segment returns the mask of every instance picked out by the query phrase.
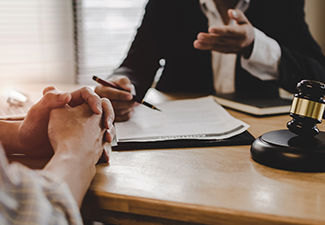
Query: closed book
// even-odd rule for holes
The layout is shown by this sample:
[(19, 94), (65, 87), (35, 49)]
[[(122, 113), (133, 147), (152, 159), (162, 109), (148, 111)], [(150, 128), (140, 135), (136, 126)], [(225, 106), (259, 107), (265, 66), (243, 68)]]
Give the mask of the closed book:
[(272, 115), (289, 113), (292, 104), (292, 100), (280, 98), (281, 97), (263, 97), (259, 96), (243, 95), (233, 93), (231, 94), (218, 94), (214, 96), (215, 100), (222, 106), (236, 110), (250, 114), (258, 116)]

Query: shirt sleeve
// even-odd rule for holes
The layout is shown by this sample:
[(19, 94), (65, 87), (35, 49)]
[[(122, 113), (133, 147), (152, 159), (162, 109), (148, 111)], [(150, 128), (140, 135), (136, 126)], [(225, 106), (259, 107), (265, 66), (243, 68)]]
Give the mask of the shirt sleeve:
[(255, 28), (254, 29), (255, 37), (253, 49), (252, 53), (249, 59), (245, 59), (242, 55), (241, 60), (241, 64), (242, 68), (246, 70), (251, 74), (256, 77), (262, 80), (278, 80), (279, 76), (279, 70), (278, 68), (281, 57), (281, 49), (278, 43), (273, 39), (264, 34), (263, 32)]
[(1, 145), (0, 143), (0, 224), (4, 225), (27, 224), (83, 224), (78, 206), (68, 186), (62, 179), (47, 171), (38, 170), (32, 170), (18, 163), (13, 163), (9, 164), (7, 160)]

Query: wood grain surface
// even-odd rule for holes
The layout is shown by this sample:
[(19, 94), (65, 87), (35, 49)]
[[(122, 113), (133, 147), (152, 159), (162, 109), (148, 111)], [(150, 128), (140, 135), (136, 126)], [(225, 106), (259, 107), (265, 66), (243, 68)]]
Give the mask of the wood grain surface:
[[(97, 172), (84, 201), (82, 211), (85, 218), (115, 224), (182, 224), (186, 221), (190, 224), (325, 224), (325, 173), (307, 173), (293, 172), (275, 169), (261, 165), (252, 160), (250, 156), (250, 146), (229, 146), (223, 147), (188, 148), (184, 149), (162, 149), (112, 152), (110, 163), (97, 165)], [(286, 123), (292, 118), (287, 115), (264, 117), (256, 117), (234, 111), (228, 110), (233, 116), (242, 120), (250, 125), (249, 130), (253, 136), (257, 137), (268, 131), (286, 129)], [(152, 91), (147, 99), (152, 103), (183, 97), (175, 95), (165, 95)], [(325, 124), (320, 124), (320, 130), (325, 130)]]
[[(85, 221), (90, 220), (104, 222), (110, 224), (188, 224), (192, 225), (199, 224), (325, 224), (325, 173), (309, 173), (293, 172), (275, 169), (261, 165), (252, 160), (250, 156), (250, 146), (228, 146), (224, 147), (216, 147), (173, 149), (164, 149), (110, 152), (110, 163), (97, 165), (97, 173), (92, 182), (81, 209)], [(256, 117), (231, 110), (227, 110), (235, 117), (242, 120), (250, 125), (249, 131), (255, 138), (271, 130), (286, 129), (286, 123), (292, 118), (287, 115), (264, 117)], [(152, 90), (145, 100), (155, 104), (163, 101), (196, 96), (190, 95), (167, 95)], [(20, 161), (33, 168), (41, 168), (45, 165), (46, 161), (18, 157), (10, 159), (14, 161)], [(324, 131), (325, 126), (322, 122), (319, 128)], [(62, 89), (73, 89), (66, 87)]]

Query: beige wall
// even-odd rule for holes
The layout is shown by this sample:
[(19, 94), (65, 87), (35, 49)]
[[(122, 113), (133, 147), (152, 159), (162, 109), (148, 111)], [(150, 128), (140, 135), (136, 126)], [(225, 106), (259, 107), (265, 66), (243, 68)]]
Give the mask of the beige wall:
[(305, 0), (305, 4), (306, 20), (309, 26), (311, 32), (313, 36), (318, 43), (322, 48), (322, 49), (325, 54), (325, 12), (324, 14), (325, 7), (325, 0)]
[(1, 84), (6, 83), (43, 83), (74, 83), (75, 73), (73, 18), (71, 1), (65, 0), (0, 0), (0, 80)]

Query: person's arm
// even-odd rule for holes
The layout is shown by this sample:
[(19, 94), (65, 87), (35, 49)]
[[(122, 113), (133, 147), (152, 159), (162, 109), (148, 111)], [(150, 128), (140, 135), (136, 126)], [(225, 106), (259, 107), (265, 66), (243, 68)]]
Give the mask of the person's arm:
[[(296, 92), (296, 86), (298, 82), (304, 79), (317, 80), (323, 82), (325, 81), (325, 57), (321, 49), (312, 37), (305, 20), (304, 7), (304, 0), (290, 0), (283, 2), (255, 1), (251, 11), (246, 15), (251, 17), (253, 21), (252, 23), (259, 27), (259, 29), (255, 28), (256, 40), (252, 54), (248, 60), (241, 57), (241, 65), (246, 71), (262, 80), (270, 80), (274, 79), (278, 81), (279, 86), (291, 92)], [(262, 16), (261, 11), (265, 12)], [(271, 21), (270, 18), (273, 17)]]
[[(80, 206), (87, 189), (96, 171), (95, 165), (102, 153), (105, 143), (104, 138), (105, 128), (102, 126), (101, 115), (95, 115), (85, 103), (83, 105), (72, 108), (68, 107), (55, 109), (52, 110), (50, 116), (48, 131), (50, 142), (55, 152), (54, 156), (46, 166), (44, 170), (55, 174), (66, 182), (78, 204)], [(103, 99), (104, 104), (108, 107), (105, 110), (110, 114), (113, 114), (113, 110), (107, 99)]]
[(256, 28), (254, 28), (254, 33), (255, 35), (252, 52), (249, 58), (245, 58), (244, 56), (241, 56), (241, 64), (242, 68), (249, 72), (252, 75), (262, 80), (278, 80), (279, 76), (279, 65), (281, 57), (281, 49), (278, 43), (273, 39), (269, 37), (262, 32)]
[[(302, 0), (284, 2), (281, 6), (279, 2), (259, 1), (254, 1), (254, 8), (252, 3), (248, 11), (255, 13), (254, 22), (268, 31), (265, 34), (278, 43), (275, 48), (281, 47), (281, 55), (278, 60), (274, 59), (275, 63), (271, 63), (271, 70), (278, 70), (278, 76), (276, 72), (274, 74), (279, 86), (290, 92), (295, 92), (297, 83), (303, 79), (309, 79), (325, 82), (325, 57), (319, 46), (312, 37), (308, 29), (308, 27), (304, 19), (304, 1)], [(237, 26), (209, 27), (209, 33), (200, 33), (197, 40), (193, 43), (195, 48), (203, 50), (212, 50), (224, 53), (235, 53), (248, 59), (250, 58), (253, 51), (255, 35), (253, 26), (243, 13), (239, 10), (228, 10), (228, 16), (237, 21)], [(256, 77), (264, 78), (268, 68), (265, 70), (264, 64), (260, 69), (258, 63), (251, 64), (251, 68), (246, 70)], [(274, 17), (276, 11), (278, 19), (268, 22), (270, 16)], [(263, 10), (270, 11), (270, 15), (264, 15)], [(282, 8), (279, 12), (277, 11), (280, 6)], [(275, 58), (279, 56), (277, 52)], [(273, 68), (278, 66), (278, 69)]]
[(304, 79), (316, 80), (318, 81), (325, 82), (325, 57), (320, 47), (313, 38), (305, 21), (304, 4), (304, 0), (296, 0), (292, 5), (290, 11), (285, 12), (289, 15), (282, 28), (281, 31), (286, 31), (274, 39), (279, 43), (281, 50), (281, 57), (279, 67), (279, 83), (281, 87), (293, 93), (297, 91), (296, 86), (297, 83)]
[(0, 131), (0, 139), (8, 155), (16, 153), (23, 154), (31, 156), (49, 156), (53, 154), (53, 151), (48, 140), (47, 133), (47, 129), (49, 114), (51, 109), (58, 107), (62, 107), (70, 101), (71, 97), (69, 93), (58, 93), (54, 88), (50, 87), (44, 90), (44, 95), (39, 102), (33, 105), (27, 114), (25, 119), (22, 121), (0, 121), (1, 128)]
[(157, 71), (160, 67), (159, 60), (161, 59), (157, 48), (156, 38), (153, 37), (152, 30), (154, 26), (158, 28), (159, 24), (155, 20), (155, 16), (153, 15), (155, 6), (155, 2), (150, 0), (146, 6), (144, 15), (140, 27), (139, 27), (129, 50), (126, 57), (122, 63), (119, 68), (114, 71), (113, 75), (123, 75), (127, 76), (135, 87), (135, 89), (137, 96), (143, 97), (148, 89), (152, 84)]
[[(67, 105), (63, 107), (51, 110), (48, 128), (48, 133), (50, 142), (54, 150), (55, 154), (43, 170), (37, 171), (33, 171), (17, 163), (9, 164), (0, 145), (0, 212), (2, 216), (0, 219), (0, 224), (19, 224), (23, 223), (38, 224), (47, 224), (51, 223), (60, 224), (82, 224), (79, 208), (96, 170), (95, 165), (102, 154), (105, 143), (105, 128), (103, 119), (108, 115), (99, 114), (95, 114), (90, 108), (87, 103), (73, 107)], [(113, 117), (113, 111), (112, 107), (107, 99), (101, 99), (103, 112)]]
[(106, 113), (107, 105), (102, 106), (102, 102), (99, 96), (94, 93), (93, 91), (88, 88), (82, 88), (70, 93), (65, 92), (61, 93), (57, 91), (54, 87), (48, 87), (43, 90), (44, 95), (41, 100), (31, 107), (24, 120), (16, 122), (4, 121), (0, 121), (1, 126), (7, 129), (0, 129), (0, 138), (7, 154), (19, 153), (31, 156), (49, 156), (53, 155), (53, 150), (48, 138), (47, 130), (50, 111), (55, 108), (61, 107), (67, 104), (71, 105), (73, 107), (77, 106), (83, 103), (87, 103), (93, 112), (97, 114), (104, 112), (104, 121), (103, 123), (107, 131), (105, 137), (108, 143), (112, 141), (114, 133), (113, 127), (114, 113)]
[(109, 76), (108, 80), (114, 83), (118, 86), (127, 91), (123, 91), (100, 85), (96, 87), (95, 92), (102, 97), (106, 97), (110, 99), (114, 107), (116, 122), (125, 121), (131, 118), (134, 111), (134, 107), (139, 105), (135, 102), (130, 101), (132, 97), (131, 93), (135, 94), (140, 97), (144, 97), (147, 91), (151, 86), (157, 71), (160, 67), (159, 62), (160, 58), (158, 52), (154, 39), (151, 32), (151, 26), (156, 22), (153, 21), (152, 10), (153, 1), (149, 1), (146, 7), (146, 11), (141, 24), (137, 31), (136, 35), (128, 52), (126, 57), (118, 68)]
[(39, 170), (32, 170), (16, 162), (10, 164), (7, 160), (1, 145), (0, 146), (0, 216), (0, 224), (4, 225), (8, 224), (79, 224), (83, 224), (78, 205), (71, 192), (68, 186), (62, 179), (47, 171)]
[(4, 147), (8, 149), (6, 152), (6, 154), (18, 153), (15, 151), (20, 151), (14, 149), (20, 149), (20, 146), (18, 146), (18, 141), (19, 139), (17, 133), (18, 135), (19, 126), (21, 125), (22, 121), (8, 121), (0, 120), (0, 128), (1, 126), (0, 133), (0, 140)]

